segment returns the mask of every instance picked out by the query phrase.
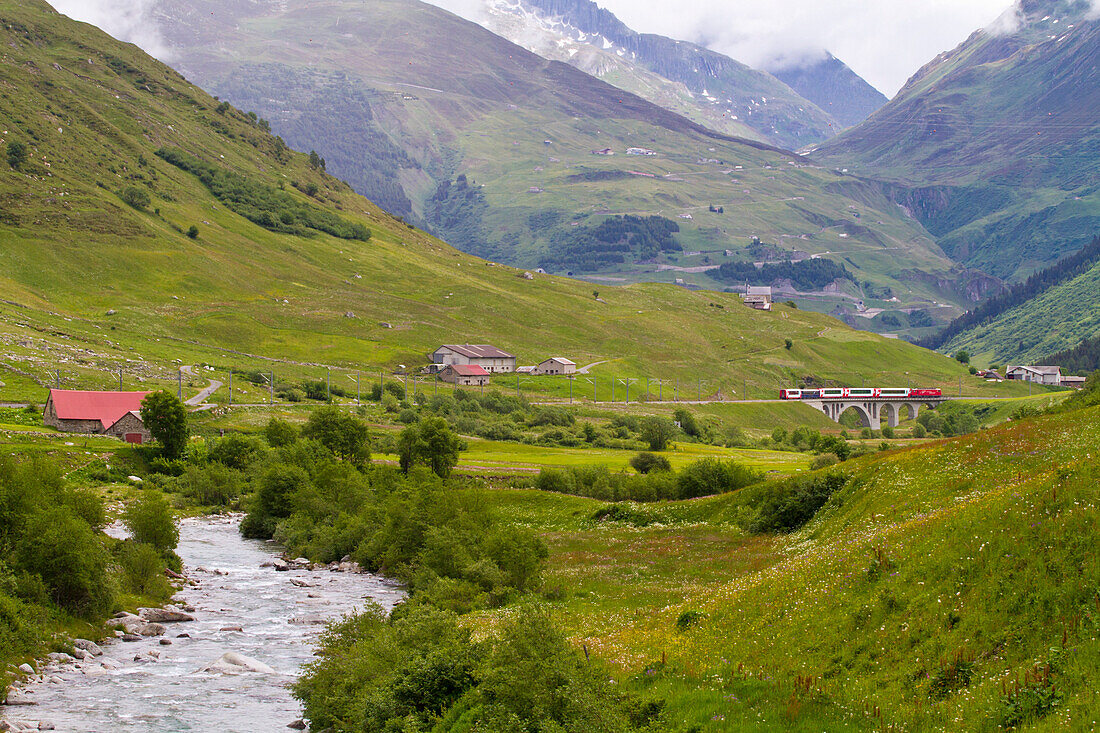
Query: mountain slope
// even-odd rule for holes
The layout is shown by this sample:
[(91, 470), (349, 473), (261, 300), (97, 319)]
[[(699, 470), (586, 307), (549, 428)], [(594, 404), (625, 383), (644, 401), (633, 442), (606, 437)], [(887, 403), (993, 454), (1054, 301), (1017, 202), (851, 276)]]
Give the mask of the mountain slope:
[[(386, 179), (408, 195), (412, 215), (463, 250), (509, 264), (605, 278), (615, 283), (648, 280), (719, 286), (707, 273), (726, 260), (761, 259), (750, 251), (754, 235), (772, 247), (774, 258), (800, 258), (842, 250), (855, 277), (824, 296), (829, 303), (875, 297), (861, 286), (871, 282), (874, 294), (907, 302), (941, 300), (954, 307), (968, 298), (961, 290), (935, 288), (911, 272), (935, 273), (934, 282), (953, 282), (959, 275), (921, 228), (882, 195), (836, 186), (836, 175), (802, 158), (759, 143), (723, 136), (564, 64), (548, 61), (445, 11), (413, 0), (244, 2), (162, 0), (157, 10), (164, 36), (172, 39), (177, 67), (212, 91), (267, 118), (295, 147), (318, 150), (336, 172), (368, 196), (376, 195), (370, 180), (360, 176), (366, 160), (385, 161)], [(598, 229), (611, 215), (658, 216), (681, 230), (654, 253), (651, 242), (600, 242)]]
[(929, 383), (951, 381), (961, 372), (957, 363), (905, 344), (850, 331), (827, 317), (785, 308), (769, 314), (735, 306), (736, 298), (656, 285), (615, 288), (595, 300), (589, 285), (542, 275), (528, 281), (517, 271), (464, 255), (381, 211), (265, 130), (265, 122), (215, 100), (136, 48), (55, 13), (40, 0), (0, 0), (0, 43), (4, 44), (3, 145), (24, 144), (26, 157), (0, 166), (0, 331), (7, 361), (41, 339), (84, 344), (44, 367), (73, 371), (98, 368), (100, 357), (129, 369), (146, 357), (164, 364), (188, 354), (247, 361), (250, 354), (311, 366), (331, 365), (353, 370), (421, 364), (440, 342), (495, 342), (528, 361), (558, 352), (586, 361), (617, 360), (618, 373), (657, 373), (674, 378), (744, 379), (770, 389), (810, 373), (838, 380), (891, 379), (900, 365)]
[(1100, 124), (1094, 112), (1100, 107), (1100, 26), (1085, 1), (1029, 0), (1020, 7), (1019, 28), (998, 31), (980, 30), (951, 52), (942, 54), (919, 71), (890, 103), (858, 127), (825, 144), (815, 155), (864, 177), (887, 179), (897, 184), (886, 191), (918, 218), (951, 257), (1004, 279), (1020, 278), (1087, 243), (1100, 228)]
[(823, 58), (807, 61), (802, 64), (771, 70), (775, 77), (826, 112), (844, 128), (855, 126), (889, 102), (886, 97), (854, 72), (845, 64), (827, 52)]
[(835, 119), (770, 75), (750, 68), (728, 57), (695, 44), (658, 35), (636, 33), (610, 12), (588, 0), (487, 0), (478, 13), (470, 15), (490, 30), (544, 57), (566, 62), (621, 88), (679, 112), (714, 129), (740, 135), (739, 126), (751, 130), (750, 135), (793, 150), (833, 136), (841, 129)]
[(991, 321), (967, 330), (951, 339), (940, 349), (945, 353), (954, 353), (961, 349), (967, 350), (975, 361), (986, 364), (1021, 363), (1025, 364), (1040, 363), (1044, 357), (1076, 347), (1083, 341), (1100, 335), (1100, 262), (1084, 273), (1066, 282), (1045, 291), (1021, 305), (1004, 312)]

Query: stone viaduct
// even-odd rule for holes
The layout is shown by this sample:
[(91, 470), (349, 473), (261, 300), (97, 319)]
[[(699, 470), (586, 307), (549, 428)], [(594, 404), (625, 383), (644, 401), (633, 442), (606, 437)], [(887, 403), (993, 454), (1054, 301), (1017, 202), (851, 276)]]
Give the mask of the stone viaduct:
[(868, 398), (845, 398), (806, 400), (802, 402), (822, 412), (833, 421), (839, 422), (841, 415), (849, 409), (854, 409), (859, 416), (861, 426), (880, 431), (884, 418), (888, 427), (896, 427), (900, 421), (902, 409), (909, 409), (909, 419), (916, 419), (920, 406), (935, 407), (943, 403), (948, 398), (942, 397)]

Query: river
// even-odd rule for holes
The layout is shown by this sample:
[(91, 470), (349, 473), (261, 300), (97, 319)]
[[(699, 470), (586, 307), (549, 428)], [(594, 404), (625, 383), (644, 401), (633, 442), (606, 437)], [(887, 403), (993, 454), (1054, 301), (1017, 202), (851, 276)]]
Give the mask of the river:
[[(61, 731), (80, 733), (131, 731), (149, 733), (196, 731), (248, 733), (287, 730), (286, 726), (301, 717), (301, 709), (288, 688), (303, 665), (312, 660), (312, 646), (324, 623), (375, 602), (388, 609), (404, 596), (400, 588), (383, 577), (367, 574), (298, 570), (279, 572), (260, 566), (276, 558), (275, 546), (239, 537), (239, 519), (220, 518), (181, 521), (178, 552), (185, 562), (185, 574), (199, 585), (182, 589), (173, 602), (194, 607), (192, 622), (167, 624), (167, 634), (134, 642), (113, 640), (103, 645), (104, 656), (46, 669), (47, 680), (17, 687), (20, 695), (37, 703), (26, 707), (0, 707), (0, 719), (13, 723), (46, 721)], [(199, 671), (228, 652), (245, 655), (274, 668), (277, 674), (225, 674)]]

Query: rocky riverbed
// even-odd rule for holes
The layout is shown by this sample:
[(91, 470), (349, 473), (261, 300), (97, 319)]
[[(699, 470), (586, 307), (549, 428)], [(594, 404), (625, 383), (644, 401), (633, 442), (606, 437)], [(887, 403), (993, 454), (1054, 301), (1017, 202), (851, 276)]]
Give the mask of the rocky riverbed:
[(23, 671), (28, 675), (11, 690), (7, 706), (0, 707), (0, 730), (53, 730), (86, 733), (113, 731), (169, 732), (198, 731), (251, 733), (289, 729), (302, 715), (288, 688), (302, 666), (312, 659), (312, 644), (325, 623), (376, 602), (387, 609), (402, 598), (402, 590), (386, 578), (361, 572), (351, 563), (318, 566), (282, 561), (273, 545), (241, 539), (238, 518), (188, 520), (181, 523), (179, 549), (189, 583), (165, 609), (148, 609), (116, 619), (122, 630), (103, 643), (77, 641), (74, 655), (56, 654)]

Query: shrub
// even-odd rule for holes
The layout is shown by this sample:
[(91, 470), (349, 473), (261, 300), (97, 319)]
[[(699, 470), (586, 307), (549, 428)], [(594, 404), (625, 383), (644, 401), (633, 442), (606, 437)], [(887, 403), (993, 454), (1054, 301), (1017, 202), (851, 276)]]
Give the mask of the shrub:
[(734, 491), (759, 481), (759, 475), (747, 468), (733, 461), (725, 461), (715, 458), (704, 458), (688, 465), (676, 476), (679, 490), (679, 497), (685, 499), (712, 495)]
[(313, 412), (302, 430), (302, 436), (316, 440), (335, 455), (356, 465), (364, 465), (370, 461), (369, 435), (367, 425), (355, 417), (335, 406), (321, 407)]
[(807, 524), (832, 495), (846, 484), (847, 480), (841, 473), (825, 473), (808, 476), (801, 476), (781, 481), (762, 484), (759, 493), (755, 516), (750, 525), (749, 530), (756, 533), (769, 532), (792, 532)]
[(7, 162), (11, 168), (18, 170), (25, 164), (28, 158), (28, 153), (27, 146), (21, 141), (12, 140), (8, 142), (6, 148)]
[(186, 235), (193, 240), (198, 238), (199, 234), (199, 230), (197, 226), (193, 224), (187, 229)]
[(244, 482), (240, 472), (216, 463), (202, 468), (191, 466), (176, 480), (174, 485), (180, 492), (200, 506), (216, 506), (223, 507), (232, 505), (242, 493)]
[(276, 448), (293, 444), (298, 438), (299, 432), (297, 428), (288, 422), (272, 417), (265, 427), (264, 433), (269, 446)]
[(914, 425), (911, 432), (913, 438), (923, 438), (926, 436), (927, 432), (924, 426), (918, 423)]
[(680, 429), (687, 435), (693, 437), (698, 437), (700, 434), (700, 430), (693, 414), (685, 408), (679, 408), (674, 411), (674, 419), (680, 425)]
[(171, 595), (171, 588), (164, 576), (165, 562), (156, 549), (147, 544), (127, 540), (119, 544), (116, 552), (122, 572), (122, 578), (126, 590), (136, 594), (161, 598)]
[(671, 466), (667, 458), (655, 454), (650, 452), (639, 452), (630, 461), (631, 466), (640, 474), (647, 474), (654, 471), (671, 471)]
[(153, 489), (142, 490), (141, 495), (127, 506), (123, 516), (123, 520), (135, 541), (150, 545), (162, 553), (175, 549), (178, 543), (179, 535), (168, 501), (160, 491)]
[(150, 194), (145, 190), (134, 186), (130, 186), (123, 189), (119, 194), (124, 203), (138, 210), (144, 210), (150, 205), (151, 201)]
[(839, 463), (839, 458), (834, 454), (830, 453), (826, 453), (814, 457), (810, 466), (811, 470), (819, 470)]
[(671, 439), (675, 436), (676, 428), (674, 423), (666, 417), (655, 416), (646, 419), (642, 424), (641, 434), (643, 440), (647, 442), (651, 451), (661, 451), (666, 449)]
[(695, 610), (688, 610), (681, 613), (677, 619), (675, 628), (679, 631), (685, 631), (699, 624), (706, 618), (703, 612)]
[(243, 470), (258, 457), (264, 453), (264, 448), (256, 438), (237, 433), (233, 433), (215, 442), (209, 451), (208, 456), (210, 460), (238, 470)]
[(260, 476), (249, 513), (241, 525), (241, 534), (247, 538), (270, 539), (274, 533), (278, 521), (290, 516), (293, 508), (291, 496), (310, 485), (309, 477), (305, 470), (297, 466), (277, 464), (272, 466)]
[(772, 440), (777, 444), (785, 442), (787, 438), (788, 434), (786, 429), (780, 426), (774, 429), (771, 435)]
[(92, 528), (80, 519), (67, 506), (51, 506), (35, 512), (28, 517), (25, 530), (15, 549), (17, 567), (41, 578), (53, 602), (72, 613), (89, 618), (103, 616), (111, 611), (115, 597), (114, 587), (108, 574), (109, 556), (100, 539)]

